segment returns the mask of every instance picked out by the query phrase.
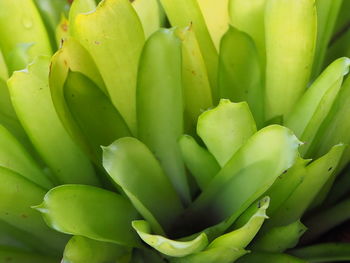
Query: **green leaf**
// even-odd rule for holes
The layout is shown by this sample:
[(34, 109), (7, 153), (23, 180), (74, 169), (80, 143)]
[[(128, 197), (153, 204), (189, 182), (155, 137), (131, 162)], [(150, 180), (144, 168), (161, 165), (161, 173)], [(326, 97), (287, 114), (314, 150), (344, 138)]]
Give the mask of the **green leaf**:
[(231, 26), (222, 39), (220, 48), (218, 81), (220, 97), (223, 98), (227, 98), (235, 102), (247, 101), (259, 127), (261, 127), (264, 121), (263, 102), (263, 89), (262, 72), (257, 51), (254, 43), (249, 35)]
[[(292, 113), (286, 118), (285, 125), (293, 130), (296, 134), (302, 140), (308, 143), (301, 148), (302, 153), (307, 153), (307, 150), (314, 144), (314, 140), (318, 133), (321, 125), (331, 110), (333, 106), (342, 84), (344, 76), (349, 73), (350, 59), (346, 58), (340, 58), (327, 67), (327, 68), (315, 81), (300, 99)], [(339, 143), (340, 141), (335, 142)]]
[(211, 1), (213, 0), (199, 0), (198, 3), (199, 6), (204, 18), (213, 42), (217, 50), (219, 50), (221, 38), (225, 33), (228, 29), (229, 25), (229, 14), (228, 10), (229, 0)]
[(174, 257), (184, 257), (190, 254), (198, 252), (204, 249), (208, 244), (208, 240), (204, 232), (194, 239), (190, 241), (179, 241), (171, 240), (162, 236), (149, 234), (151, 233), (151, 228), (147, 221), (141, 220), (137, 221), (133, 221), (132, 224), (133, 228), (135, 229), (142, 240), (146, 243), (151, 246), (158, 251), (166, 255)]
[(46, 189), (48, 189), (54, 186), (53, 182), (48, 178), (40, 168), (33, 158), (26, 150), (16, 138), (4, 127), (0, 125), (0, 166), (4, 167), (19, 173), (29, 180)]
[[(228, 162), (214, 178), (208, 186), (193, 204), (190, 208), (190, 212), (195, 214), (200, 218), (202, 222), (209, 219), (210, 224), (216, 223), (229, 217), (236, 212), (242, 212), (272, 186), (279, 175), (292, 166), (296, 160), (300, 143), (293, 133), (287, 128), (277, 125), (271, 125), (257, 132), (238, 150)], [(213, 218), (208, 218), (208, 213)]]
[(157, 0), (134, 0), (133, 2), (132, 0), (132, 5), (136, 12), (142, 24), (143, 28), (146, 38), (147, 38), (151, 35), (161, 27), (161, 17), (162, 11), (160, 5)]
[(299, 248), (290, 252), (292, 254), (299, 257), (303, 258), (307, 260), (311, 263), (330, 262), (335, 262), (340, 261), (345, 262), (350, 260), (350, 244), (346, 243), (325, 243), (323, 244), (318, 244), (311, 246)]
[(48, 35), (50, 39), (53, 49), (56, 49), (57, 46), (55, 42), (55, 36), (56, 28), (60, 21), (61, 17), (65, 15), (69, 9), (69, 5), (68, 1), (56, 0), (34, 0), (35, 3), (42, 18), (44, 24), (47, 30)]
[[(0, 1), (0, 29), (1, 35), (0, 44), (0, 48), (5, 57), (5, 61), (8, 63), (7, 55), (14, 51), (17, 45), (23, 43), (34, 43), (32, 48), (28, 52), (30, 62), (38, 55), (51, 55), (52, 52), (49, 39), (43, 22), (33, 0), (19, 0), (17, 1)], [(8, 21), (12, 21), (10, 27)], [(17, 68), (18, 70), (23, 68)], [(16, 19), (12, 18), (16, 17)]]
[(33, 144), (49, 167), (50, 167), (59, 183), (82, 183), (98, 185), (98, 182), (91, 164), (85, 155), (72, 140), (65, 130), (58, 117), (51, 99), (50, 89), (48, 85), (49, 69), (49, 61), (47, 57), (39, 57), (24, 71), (15, 72), (8, 81), (8, 84), (12, 101), (17, 114), (24, 128)]
[(137, 69), (139, 58), (144, 42), (144, 35), (141, 23), (129, 0), (105, 0), (100, 3), (95, 11), (87, 14), (81, 14), (76, 17), (74, 28), (75, 35), (81, 43), (88, 51), (91, 55), (100, 71), (107, 88), (111, 100), (125, 120), (133, 134), (136, 134), (136, 85)]
[(1, 180), (0, 189), (0, 220), (1, 220), (29, 234), (33, 237), (33, 243), (39, 240), (42, 242), (42, 246), (46, 248), (48, 254), (57, 254), (63, 247), (66, 241), (66, 237), (63, 235), (49, 228), (42, 219), (39, 213), (30, 207), (41, 201), (45, 194), (45, 190), (36, 184), (31, 182), (19, 174), (15, 172), (2, 167), (0, 167), (0, 176)]
[(286, 254), (268, 253), (256, 252), (258, 253), (254, 253), (248, 254), (237, 261), (236, 263), (258, 263), (256, 262), (263, 263), (308, 263), (310, 262), (297, 258), (296, 258)]
[(315, 53), (315, 57), (313, 67), (313, 77), (317, 77), (317, 75), (321, 72), (326, 52), (327, 49), (332, 36), (333, 31), (342, 5), (343, 0), (335, 0), (331, 1), (327, 0), (316, 0), (317, 20), (317, 41)]
[(215, 239), (209, 244), (208, 249), (218, 248), (223, 247), (228, 247), (232, 248), (241, 249), (245, 248), (253, 239), (258, 232), (264, 222), (267, 218), (266, 211), (269, 206), (270, 198), (266, 197), (260, 201), (257, 211), (253, 215), (245, 225), (240, 228), (234, 230)]
[(158, 233), (162, 233), (162, 227), (168, 230), (172, 224), (182, 211), (182, 205), (176, 193), (169, 180), (165, 175), (160, 166), (157, 160), (146, 146), (135, 138), (130, 137), (126, 137), (118, 140), (111, 145), (103, 148), (103, 166), (115, 182), (120, 185), (133, 204), (140, 213), (152, 226), (152, 230)]
[(290, 248), (292, 248), (297, 245), (300, 237), (304, 234), (307, 229), (299, 220), (285, 226), (275, 227), (263, 234), (257, 237), (249, 248), (255, 251), (268, 252), (277, 253), (281, 253)]
[(189, 133), (195, 135), (196, 124), (199, 116), (202, 112), (212, 106), (212, 98), (210, 85), (207, 72), (203, 58), (203, 57), (200, 51), (199, 44), (194, 33), (192, 25), (183, 29), (179, 29), (175, 32), (182, 41), (182, 76), (183, 92), (185, 112), (184, 111), (185, 130)]
[(240, 0), (229, 0), (229, 13), (230, 19), (232, 26), (246, 33), (253, 39), (255, 44), (261, 61), (261, 65), (265, 68), (266, 53), (265, 42), (265, 21), (264, 23), (265, 15), (265, 8), (267, 0), (256, 0), (252, 1)]
[(66, 246), (64, 252), (62, 263), (83, 263), (90, 262), (88, 263), (115, 262), (127, 262), (122, 260), (125, 259), (130, 256), (130, 252), (127, 248), (111, 243), (97, 241), (80, 236), (73, 236), (69, 241)]
[(306, 89), (310, 78), (316, 42), (316, 34), (317, 20), (316, 15), (315, 0), (302, 0), (298, 1), (292, 0), (267, 0), (265, 18), (266, 46), (266, 56), (267, 60), (266, 69), (265, 105), (266, 109), (266, 121), (277, 116), (289, 114), (297, 101)]
[(50, 257), (43, 255), (14, 248), (6, 246), (0, 246), (0, 262), (22, 263), (57, 263), (59, 259), (58, 258)]
[(211, 180), (219, 171), (220, 167), (213, 155), (210, 153), (196, 142), (195, 139), (188, 135), (184, 135), (180, 138), (179, 142), (184, 162), (191, 173), (195, 178), (197, 183), (202, 190), (205, 189)]
[(96, 2), (93, 0), (74, 0), (69, 10), (69, 24), (71, 25), (70, 30), (71, 35), (74, 35), (74, 30), (75, 22), (77, 15), (78, 15), (82, 13), (87, 13), (95, 10), (96, 8)]
[(60, 47), (62, 46), (64, 42), (69, 36), (69, 23), (68, 19), (64, 16), (62, 16), (61, 19), (57, 25), (56, 29), (55, 30), (55, 35), (56, 45)]
[(130, 136), (130, 132), (125, 122), (122, 118), (119, 113), (111, 103), (107, 96), (89, 79), (79, 72), (69, 72), (66, 81), (64, 89), (64, 95), (66, 103), (72, 116), (84, 137), (85, 141), (89, 146), (98, 160), (99, 165), (102, 159), (102, 152), (101, 145), (106, 146), (110, 144), (117, 139), (126, 136)]
[[(316, 156), (321, 156), (326, 153), (334, 145), (341, 142), (341, 143), (350, 144), (349, 127), (349, 119), (350, 109), (349, 105), (350, 95), (350, 78), (347, 78), (339, 92), (328, 115), (327, 116), (321, 126), (312, 146), (310, 146), (308, 154)], [(348, 162), (350, 158), (349, 148), (347, 148), (338, 169), (340, 171)]]
[(230, 263), (234, 262), (239, 258), (248, 253), (248, 252), (242, 249), (229, 248), (225, 247), (220, 247), (218, 248), (214, 248), (210, 249), (197, 253), (192, 254), (186, 257), (173, 259), (169, 262), (174, 263), (203, 263), (201, 262), (210, 263)]
[(172, 26), (181, 27), (185, 27), (191, 24), (195, 33), (208, 73), (209, 80), (211, 85), (213, 100), (215, 104), (218, 99), (217, 82), (217, 77), (218, 57), (216, 49), (210, 35), (203, 16), (201, 12), (199, 4), (196, 0), (179, 0), (175, 1), (171, 0), (160, 0), (161, 3), (170, 21)]
[(4, 55), (0, 49), (0, 79), (7, 80), (7, 79), (9, 76), (8, 68), (5, 61), (4, 56)]
[(341, 158), (345, 148), (345, 146), (340, 144), (335, 146), (325, 155), (314, 161), (304, 168), (304, 172), (305, 176), (303, 181), (278, 211), (274, 213), (269, 223), (270, 225), (279, 226), (289, 224), (299, 219), (309, 207), (319, 192), (329, 179), (330, 180), (334, 175), (334, 172)]
[(133, 246), (138, 245), (138, 241), (131, 227), (131, 221), (138, 218), (137, 212), (125, 198), (115, 193), (92, 186), (80, 185), (64, 185), (52, 189), (45, 195), (44, 202), (34, 208), (41, 212), (44, 219), (47, 224), (54, 229), (60, 232), (74, 235), (78, 235), (100, 241), (108, 242), (128, 246)]
[(199, 116), (197, 126), (197, 132), (206, 145), (208, 149), (214, 156), (222, 168), (231, 158), (246, 142), (256, 131), (256, 124), (247, 104), (246, 102), (238, 103), (233, 103), (225, 99), (221, 99), (219, 105), (215, 108), (207, 111)]
[(142, 53), (138, 75), (137, 100), (138, 138), (148, 146), (159, 160), (166, 174), (170, 179), (176, 190), (183, 202), (189, 203), (190, 199), (189, 189), (179, 146), (177, 141), (183, 133), (183, 95), (181, 78), (182, 74), (181, 47), (181, 42), (173, 30), (161, 29), (152, 35), (147, 41)]

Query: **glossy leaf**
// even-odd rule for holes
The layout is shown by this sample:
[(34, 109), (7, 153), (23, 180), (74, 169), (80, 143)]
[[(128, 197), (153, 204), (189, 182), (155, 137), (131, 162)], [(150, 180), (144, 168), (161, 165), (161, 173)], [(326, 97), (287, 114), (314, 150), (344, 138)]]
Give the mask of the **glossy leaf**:
[(82, 13), (87, 13), (95, 10), (96, 8), (96, 4), (94, 0), (74, 0), (69, 10), (69, 24), (71, 25), (69, 29), (70, 29), (70, 32), (73, 36), (74, 32), (75, 22), (76, 16)]
[(229, 99), (235, 102), (247, 101), (252, 112), (259, 127), (261, 127), (264, 121), (263, 102), (263, 89), (262, 72), (257, 51), (254, 43), (249, 35), (231, 26), (222, 39), (220, 48), (218, 81), (220, 97)]
[(141, 23), (129, 0), (105, 0), (100, 3), (94, 12), (78, 15), (75, 21), (74, 29), (75, 35), (81, 43), (88, 51), (91, 55), (100, 71), (107, 88), (111, 100), (125, 120), (133, 134), (136, 134), (136, 85), (137, 67), (142, 48), (144, 44), (144, 35)]
[(161, 226), (167, 230), (182, 211), (182, 205), (176, 193), (169, 180), (165, 175), (160, 166), (157, 160), (146, 146), (135, 138), (126, 137), (118, 140), (109, 146), (103, 148), (103, 166), (112, 178), (123, 190), (140, 213), (151, 225), (153, 231), (160, 234), (163, 232)]
[(222, 99), (217, 107), (207, 111), (199, 116), (197, 126), (197, 132), (206, 145), (208, 149), (215, 157), (221, 167), (225, 166), (226, 164), (241, 146), (245, 144), (248, 139), (256, 132), (256, 124), (247, 104), (245, 102), (239, 103), (233, 103), (228, 100)]
[[(341, 87), (344, 76), (349, 72), (350, 63), (350, 59), (346, 58), (340, 58), (331, 64), (315, 81), (302, 97), (291, 114), (287, 118), (285, 122), (286, 126), (292, 129), (300, 139), (308, 143), (300, 149), (304, 154), (312, 146), (322, 123), (331, 110), (337, 95)], [(339, 141), (335, 143), (341, 142)]]
[(111, 243), (97, 241), (80, 236), (73, 236), (69, 241), (66, 246), (64, 252), (62, 263), (83, 263), (90, 262), (88, 263), (115, 262), (122, 262), (124, 263), (123, 258), (126, 259), (130, 256), (130, 252), (127, 248)]
[(57, 254), (63, 247), (66, 241), (66, 237), (65, 236), (50, 229), (42, 219), (39, 213), (30, 207), (41, 201), (45, 194), (45, 190), (36, 184), (31, 182), (19, 174), (5, 168), (1, 167), (0, 172), (1, 183), (0, 188), (0, 219), (5, 222), (29, 234), (33, 237), (33, 242), (41, 240), (43, 248), (45, 248), (49, 254)]
[[(28, 52), (30, 61), (32, 61), (36, 55), (51, 55), (51, 45), (43, 22), (33, 0), (20, 0), (16, 1), (1, 1), (0, 6), (0, 30), (1, 34), (0, 45), (1, 50), (5, 56), (5, 60), (8, 61), (7, 55), (14, 51), (17, 45), (21, 43), (34, 43), (32, 48)], [(13, 21), (10, 27), (9, 25), (9, 21)], [(23, 68), (15, 68), (17, 70)], [(18, 19), (13, 19), (15, 17)]]
[(299, 219), (310, 205), (319, 192), (328, 180), (329, 180), (334, 176), (334, 172), (342, 156), (345, 146), (343, 145), (336, 145), (325, 155), (305, 167), (305, 176), (303, 181), (278, 211), (274, 214), (269, 223), (275, 222), (272, 225), (279, 226), (289, 224)]
[[(247, 208), (267, 190), (271, 187), (279, 175), (292, 166), (296, 160), (298, 147), (300, 143), (293, 133), (289, 129), (276, 125), (272, 125), (261, 130), (252, 136), (233, 156), (228, 162), (214, 178), (205, 190), (192, 205), (190, 211), (198, 216), (202, 221), (207, 219), (205, 215), (210, 214), (214, 217), (209, 219), (211, 224), (216, 223), (225, 219), (238, 211), (241, 213)], [(242, 185), (245, 186), (243, 190)]]
[(142, 24), (143, 28), (146, 38), (153, 34), (156, 31), (160, 28), (161, 24), (161, 13), (162, 11), (160, 5), (157, 0), (134, 0), (133, 2), (132, 0), (132, 5), (138, 15), (139, 18)]
[(174, 263), (200, 263), (204, 262), (209, 263), (227, 263), (236, 262), (237, 259), (248, 253), (248, 252), (242, 249), (235, 249), (224, 247), (220, 247), (218, 248), (214, 248), (210, 249), (197, 253), (192, 254), (186, 257), (173, 259), (169, 262)]
[(41, 156), (51, 169), (59, 183), (74, 183), (99, 184), (95, 176), (93, 168), (87, 158), (72, 140), (63, 127), (56, 113), (52, 100), (48, 84), (49, 68), (49, 60), (45, 57), (38, 57), (33, 64), (30, 65), (27, 70), (14, 73), (8, 82), (11, 98), (16, 112), (24, 128), (33, 144)]
[(262, 66), (265, 67), (266, 54), (265, 47), (265, 30), (264, 26), (265, 12), (265, 8), (267, 0), (256, 0), (252, 1), (240, 0), (229, 0), (229, 13), (230, 19), (232, 26), (243, 32), (247, 33), (254, 41), (255, 45), (256, 45)]
[(183, 202), (189, 203), (190, 198), (189, 189), (179, 146), (177, 141), (183, 133), (183, 110), (184, 104), (181, 78), (182, 74), (181, 47), (181, 42), (173, 30), (161, 29), (152, 35), (146, 43), (141, 57), (138, 75), (137, 100), (138, 138), (147, 145), (159, 160), (166, 174), (170, 179)]
[(228, 233), (218, 237), (209, 244), (208, 249), (218, 248), (223, 247), (229, 247), (233, 249), (242, 249), (246, 247), (253, 239), (258, 232), (264, 222), (267, 218), (266, 211), (269, 205), (270, 200), (268, 196), (267, 198), (262, 199), (259, 204), (258, 209), (249, 220), (245, 225)]
[(128, 246), (134, 246), (138, 244), (137, 239), (131, 227), (131, 221), (138, 218), (137, 212), (125, 198), (115, 193), (95, 187), (83, 185), (64, 185), (52, 189), (46, 194), (43, 203), (34, 208), (41, 212), (44, 219), (47, 224), (54, 229), (60, 232), (74, 235), (78, 235), (100, 241), (108, 242)]
[(29, 180), (39, 185), (45, 189), (48, 189), (54, 186), (53, 182), (44, 173), (39, 166), (32, 157), (26, 150), (6, 128), (0, 125), (0, 166), (7, 168), (16, 172), (20, 174)]
[(201, 12), (199, 4), (196, 0), (180, 0), (176, 1), (170, 0), (160, 0), (161, 3), (173, 27), (185, 27), (191, 24), (195, 33), (208, 73), (208, 75), (212, 90), (212, 95), (214, 103), (218, 100), (217, 81), (217, 77), (218, 57), (216, 49), (210, 35), (203, 16)]
[(317, 23), (316, 15), (315, 0), (303, 0), (299, 1), (289, 0), (268, 0), (266, 5), (265, 22), (266, 44), (266, 57), (267, 61), (266, 68), (265, 104), (266, 110), (266, 120), (279, 116), (289, 114), (297, 101), (303, 93), (307, 87), (311, 73), (316, 41), (316, 27)]
[(197, 183), (202, 190), (205, 189), (211, 180), (219, 171), (220, 167), (214, 156), (196, 142), (195, 139), (188, 135), (184, 135), (180, 138), (179, 142), (184, 162), (191, 173), (195, 178)]
[(176, 32), (177, 36), (182, 40), (182, 78), (184, 102), (185, 111), (184, 113), (186, 133), (195, 134), (197, 119), (202, 112), (212, 106), (212, 100), (211, 89), (203, 57), (200, 51), (199, 44), (194, 33), (192, 25), (183, 29), (178, 29)]
[(205, 20), (207, 27), (215, 46), (217, 50), (219, 50), (220, 42), (222, 37), (228, 29), (229, 25), (229, 14), (228, 10), (229, 0), (211, 1), (213, 0), (198, 0), (198, 4)]
[(326, 51), (332, 36), (332, 35), (343, 0), (335, 0), (331, 1), (325, 0), (316, 0), (317, 20), (317, 43), (315, 53), (315, 58), (313, 68), (313, 76), (315, 77), (319, 74), (322, 69)]
[(160, 252), (166, 255), (174, 257), (184, 257), (190, 254), (198, 252), (204, 249), (208, 244), (208, 240), (204, 232), (194, 239), (190, 241), (179, 241), (171, 240), (162, 236), (149, 234), (151, 233), (151, 228), (147, 221), (140, 220), (138, 221), (133, 221), (132, 225), (134, 229), (135, 229), (142, 240), (149, 245)]
[(292, 248), (297, 245), (300, 237), (304, 234), (307, 229), (299, 220), (295, 222), (284, 226), (276, 227), (271, 229), (267, 232), (256, 239), (249, 248), (255, 251), (268, 252), (277, 253), (281, 253), (290, 248)]
[(69, 72), (66, 81), (64, 89), (64, 95), (66, 103), (70, 111), (86, 141), (100, 162), (102, 158), (102, 154), (101, 145), (106, 146), (110, 144), (115, 140), (122, 137), (130, 136), (130, 132), (125, 122), (122, 118), (119, 113), (111, 103), (106, 95), (89, 79), (82, 74), (77, 72)]

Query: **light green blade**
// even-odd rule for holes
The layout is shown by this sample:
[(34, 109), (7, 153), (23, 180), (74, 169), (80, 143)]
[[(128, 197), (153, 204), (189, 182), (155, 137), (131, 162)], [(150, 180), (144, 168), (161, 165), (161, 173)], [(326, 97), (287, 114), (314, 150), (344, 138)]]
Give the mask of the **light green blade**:
[[(0, 1), (0, 32), (1, 36), (0, 43), (0, 47), (5, 57), (6, 62), (8, 60), (7, 55), (13, 52), (17, 45), (21, 43), (33, 43), (33, 47), (28, 52), (30, 62), (38, 55), (51, 55), (52, 52), (50, 42), (43, 22), (33, 0), (19, 0), (17, 1)], [(10, 27), (8, 21), (12, 21)], [(23, 69), (21, 68), (17, 68), (14, 70)], [(12, 18), (16, 17), (16, 19)]]
[(206, 68), (199, 46), (199, 44), (194, 33), (192, 25), (183, 29), (176, 30), (176, 34), (182, 41), (182, 75), (183, 91), (185, 112), (184, 113), (185, 128), (186, 132), (195, 135), (196, 124), (199, 116), (202, 112), (212, 106), (212, 98), (210, 85)]
[(189, 203), (190, 199), (189, 189), (179, 146), (177, 141), (184, 132), (183, 123), (183, 110), (184, 106), (183, 97), (183, 88), (181, 79), (182, 73), (182, 65), (181, 42), (173, 30), (161, 29), (152, 35), (147, 41), (142, 53), (138, 75), (137, 98), (138, 138), (148, 146), (159, 160), (166, 174), (170, 179), (180, 197), (184, 203)]
[(8, 84), (12, 101), (17, 114), (24, 128), (33, 144), (43, 159), (48, 165), (54, 174), (58, 182), (63, 183), (81, 183), (99, 185), (91, 164), (84, 154), (72, 140), (65, 130), (58, 117), (51, 99), (51, 96), (48, 84), (49, 70), (49, 59), (46, 57), (37, 57), (27, 70), (15, 72), (8, 81)]
[(334, 176), (334, 172), (341, 158), (345, 148), (345, 145), (336, 145), (325, 155), (309, 164), (305, 169), (305, 176), (303, 181), (283, 205), (282, 207), (273, 214), (269, 223), (272, 226), (279, 226), (289, 224), (299, 219), (309, 207), (314, 199), (325, 184)]
[[(287, 128), (277, 125), (271, 125), (259, 131), (250, 138), (236, 153), (215, 177), (190, 208), (190, 212), (194, 214), (204, 222), (212, 224), (219, 222), (229, 217), (236, 212), (242, 212), (257, 199), (274, 183), (278, 176), (293, 165), (298, 155), (298, 148), (300, 143), (293, 133)], [(243, 207), (246, 207), (243, 211), (239, 210)], [(211, 215), (208, 219), (207, 213)], [(242, 185), (245, 186), (243, 190)]]
[(74, 0), (69, 10), (69, 17), (68, 15), (69, 23), (70, 26), (69, 29), (71, 35), (75, 35), (74, 34), (75, 21), (77, 16), (78, 15), (82, 13), (86, 13), (94, 11), (96, 8), (96, 2), (93, 0)]
[(33, 241), (41, 240), (41, 241), (46, 249), (48, 254), (57, 254), (63, 247), (66, 241), (67, 241), (66, 236), (56, 232), (49, 228), (42, 219), (39, 213), (30, 207), (41, 201), (45, 194), (45, 190), (36, 184), (31, 182), (19, 174), (5, 168), (1, 167), (0, 172), (1, 183), (0, 186), (0, 219), (9, 224), (33, 236)]
[(56, 28), (60, 21), (61, 17), (67, 13), (69, 8), (69, 4), (68, 1), (56, 0), (34, 0), (34, 4), (35, 3), (37, 7), (47, 31), (52, 46), (54, 50), (60, 45), (56, 45), (55, 36)]
[(315, 53), (315, 58), (313, 66), (313, 78), (316, 78), (322, 69), (325, 56), (326, 52), (334, 30), (338, 15), (342, 6), (343, 0), (331, 0), (333, 1), (325, 0), (316, 0), (317, 20), (317, 41)]
[(221, 38), (225, 34), (228, 29), (229, 25), (229, 11), (228, 13), (229, 0), (221, 0), (217, 1), (207, 0), (198, 0), (198, 4), (202, 13), (212, 39), (217, 50), (219, 50)]
[(118, 262), (125, 263), (128, 261), (124, 261), (130, 256), (130, 249), (111, 243), (96, 241), (85, 237), (79, 236), (73, 236), (69, 241), (66, 246), (64, 252), (62, 263), (83, 263), (90, 262), (88, 263), (114, 262)]
[(69, 23), (68, 19), (64, 16), (62, 16), (55, 30), (55, 38), (56, 44), (59, 48), (60, 47), (64, 44), (64, 42), (69, 36)]
[(109, 95), (113, 103), (126, 121), (131, 131), (136, 135), (136, 85), (137, 69), (139, 58), (144, 42), (144, 35), (141, 23), (129, 0), (105, 0), (100, 3), (95, 11), (87, 14), (81, 14), (76, 17), (74, 28), (75, 36), (88, 51), (96, 63), (106, 84)]
[[(314, 144), (314, 140), (318, 133), (323, 122), (332, 108), (337, 97), (343, 81), (344, 76), (349, 73), (350, 59), (346, 58), (340, 58), (327, 67), (325, 71), (319, 76), (301, 98), (290, 115), (286, 118), (285, 123), (286, 126), (292, 129), (301, 140), (308, 143), (301, 148), (301, 151), (305, 154)], [(313, 157), (313, 155), (307, 154), (308, 157)]]
[(135, 207), (152, 226), (152, 230), (158, 233), (163, 233), (158, 223), (168, 231), (182, 211), (182, 205), (171, 183), (162, 170), (157, 160), (146, 146), (135, 138), (126, 137), (118, 140), (109, 146), (103, 148), (103, 166), (115, 182), (122, 187), (126, 194), (131, 200)]
[(219, 105), (215, 108), (202, 113), (198, 119), (197, 128), (197, 132), (209, 150), (217, 160), (221, 167), (224, 167), (231, 158), (247, 141), (256, 131), (256, 125), (253, 117), (246, 102), (237, 103), (233, 103), (225, 99), (221, 99)]
[(100, 241), (109, 242), (126, 246), (133, 246), (138, 245), (137, 238), (131, 227), (131, 221), (137, 219), (138, 215), (136, 211), (128, 201), (122, 196), (112, 192), (95, 187), (83, 185), (64, 185), (52, 189), (46, 194), (43, 203), (33, 208), (41, 212), (44, 219), (47, 224), (54, 229), (60, 232), (74, 235), (78, 235)]
[(203, 56), (208, 73), (208, 75), (212, 90), (212, 95), (214, 103), (216, 103), (218, 99), (217, 82), (217, 77), (218, 57), (216, 49), (210, 35), (199, 5), (197, 0), (160, 0), (161, 3), (173, 27), (184, 27), (192, 25), (197, 39), (199, 44), (200, 49)]
[(151, 228), (148, 222), (143, 220), (139, 220), (137, 221), (133, 221), (132, 224), (133, 228), (135, 229), (142, 240), (146, 243), (151, 246), (158, 251), (168, 256), (177, 257), (184, 257), (190, 254), (198, 252), (204, 249), (208, 244), (208, 240), (205, 233), (199, 235), (194, 239), (190, 241), (175, 241), (159, 235), (151, 235)]
[(102, 158), (102, 151), (101, 146), (107, 146), (117, 139), (123, 137), (131, 135), (127, 125), (119, 113), (111, 103), (108, 97), (89, 79), (82, 74), (77, 72), (69, 72), (66, 81), (64, 89), (64, 98), (71, 114), (77, 125), (78, 125), (86, 143), (96, 157), (99, 165), (101, 164)]
[(0, 166), (7, 168), (16, 172), (22, 175), (29, 180), (39, 185), (45, 189), (49, 189), (54, 186), (52, 180), (42, 171), (37, 163), (16, 138), (4, 127), (0, 125)]
[(161, 13), (162, 11), (160, 6), (157, 0), (134, 0), (133, 2), (132, 0), (132, 5), (136, 12), (142, 24), (143, 28), (146, 38), (147, 38), (151, 35), (161, 27)]
[(245, 248), (253, 239), (258, 232), (264, 222), (267, 218), (266, 211), (269, 206), (270, 198), (266, 197), (261, 200), (258, 207), (257, 211), (253, 214), (246, 224), (241, 227), (223, 235), (216, 238), (209, 244), (208, 249), (224, 247), (228, 247), (232, 248), (241, 249)]
[(296, 103), (307, 87), (311, 73), (315, 47), (316, 43), (316, 28), (317, 22), (316, 15), (315, 0), (267, 0), (265, 19), (266, 47), (266, 55), (267, 61), (266, 68), (265, 105), (266, 121), (279, 116), (283, 116), (290, 113)]
[(195, 139), (188, 135), (182, 135), (179, 141), (183, 159), (187, 167), (195, 178), (197, 183), (202, 190), (204, 190), (217, 173), (220, 171), (220, 167), (214, 156), (204, 148), (199, 145), (195, 140)]
[(271, 229), (267, 232), (262, 235), (258, 236), (254, 241), (249, 247), (250, 250), (264, 252), (281, 253), (288, 249), (295, 247), (299, 241), (299, 238), (304, 234), (307, 229), (299, 220), (285, 226), (275, 227)]
[(264, 120), (263, 83), (263, 76), (256, 47), (249, 35), (230, 26), (229, 29), (223, 37), (221, 42), (219, 58), (219, 65), (218, 82), (220, 97), (229, 99), (235, 102), (247, 101), (252, 112), (259, 127), (263, 125)]
[(265, 12), (265, 8), (267, 0), (256, 0), (252, 1), (240, 0), (229, 0), (229, 13), (231, 24), (237, 29), (246, 33), (253, 39), (257, 49), (260, 59), (263, 70), (265, 67), (266, 54), (265, 45), (265, 30), (264, 26)]
[(0, 49), (0, 79), (7, 80), (7, 79), (9, 76), (8, 68), (5, 61), (4, 56), (4, 55)]

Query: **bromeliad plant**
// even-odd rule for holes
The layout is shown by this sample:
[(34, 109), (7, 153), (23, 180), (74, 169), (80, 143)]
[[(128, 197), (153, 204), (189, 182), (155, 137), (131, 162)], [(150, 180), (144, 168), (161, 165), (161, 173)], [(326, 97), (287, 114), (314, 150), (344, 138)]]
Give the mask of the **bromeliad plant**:
[(349, 0), (305, 0), (196, 0), (104, 0), (97, 6), (93, 0), (75, 0), (70, 7), (64, 0), (0, 0), (0, 85), (1, 91), (0, 114), (0, 261), (28, 263), (59, 262), (62, 257), (64, 263), (151, 262), (195, 263), (268, 262), (317, 262), (350, 260), (350, 245), (331, 243), (293, 249), (303, 234), (302, 244), (309, 244), (336, 225), (349, 219), (349, 200), (343, 198), (350, 189), (348, 173), (338, 177), (350, 160), (348, 127), (350, 123), (350, 78), (345, 79), (349, 71), (350, 59), (341, 56), (349, 54)]

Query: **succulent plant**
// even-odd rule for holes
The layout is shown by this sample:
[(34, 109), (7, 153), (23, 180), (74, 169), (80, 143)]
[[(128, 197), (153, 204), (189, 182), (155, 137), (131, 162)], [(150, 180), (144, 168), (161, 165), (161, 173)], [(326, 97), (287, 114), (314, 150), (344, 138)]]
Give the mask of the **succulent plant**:
[(63, 262), (68, 263), (155, 263), (159, 262), (186, 263), (326, 262), (350, 260), (350, 245), (346, 243), (317, 243), (318, 238), (336, 226), (348, 220), (350, 182), (347, 167), (350, 157), (348, 128), (350, 124), (350, 79), (348, 75), (350, 64), (349, 0), (219, 0), (104, 0), (97, 4), (94, 0), (0, 0), (0, 262), (29, 263)]

